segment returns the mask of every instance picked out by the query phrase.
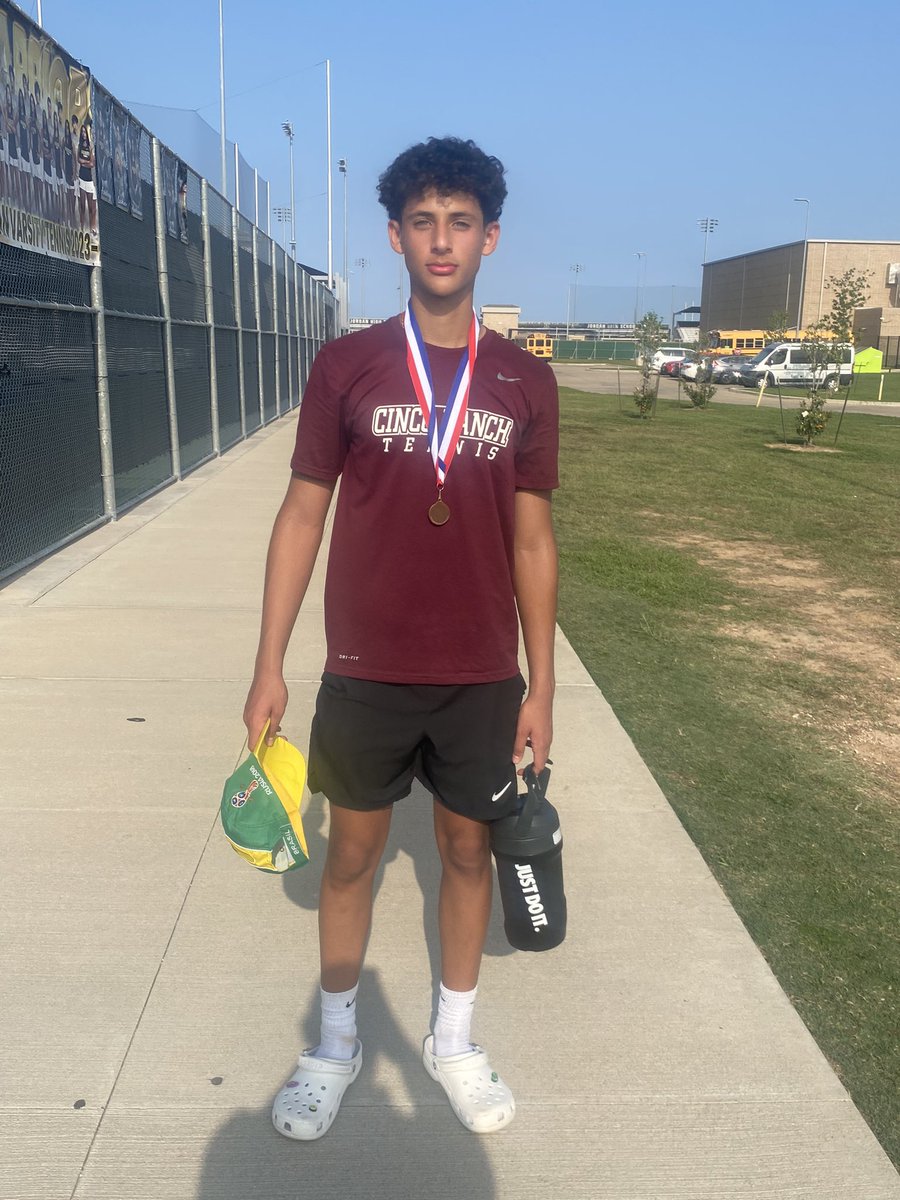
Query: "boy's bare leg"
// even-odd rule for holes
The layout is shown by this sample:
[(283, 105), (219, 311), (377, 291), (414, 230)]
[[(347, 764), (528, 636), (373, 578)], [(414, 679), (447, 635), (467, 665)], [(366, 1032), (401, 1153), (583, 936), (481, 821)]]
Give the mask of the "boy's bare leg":
[(392, 807), (369, 812), (360, 812), (332, 805), (330, 809), (330, 829), (327, 855), (321, 883), (319, 909), (321, 985), (326, 992), (341, 992), (354, 987), (359, 979), (371, 920), (374, 876), (382, 856), (390, 827)]
[(492, 872), (488, 825), (453, 813), (436, 800), (434, 804), (434, 820), (436, 840), (443, 868), (439, 899), (439, 925), (441, 945), (442, 983), (453, 991), (466, 992), (476, 987), (491, 908)]

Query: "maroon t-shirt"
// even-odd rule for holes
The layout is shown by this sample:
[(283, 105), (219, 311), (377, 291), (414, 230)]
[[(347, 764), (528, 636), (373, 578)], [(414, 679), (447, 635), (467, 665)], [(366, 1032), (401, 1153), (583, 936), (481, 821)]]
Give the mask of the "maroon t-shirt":
[[(406, 338), (400, 319), (396, 318), (325, 345), (315, 360), (301, 406), (292, 470), (325, 481), (341, 476), (329, 556), (325, 590), (326, 670), (337, 674), (392, 683), (472, 683), (502, 680), (516, 674), (518, 631), (513, 575), (515, 490), (548, 490), (558, 487), (558, 394), (551, 368), (490, 330), (480, 340), (464, 429), (442, 493), (450, 511), (449, 522), (436, 528), (426, 514), (436, 498), (435, 470), (427, 447), (426, 426), (406, 365)], [(439, 413), (444, 407), (463, 349), (427, 347)]]

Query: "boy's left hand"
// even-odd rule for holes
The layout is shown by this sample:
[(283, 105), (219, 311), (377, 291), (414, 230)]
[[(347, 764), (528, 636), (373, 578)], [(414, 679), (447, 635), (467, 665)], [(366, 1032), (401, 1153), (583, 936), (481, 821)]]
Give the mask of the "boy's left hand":
[(514, 763), (520, 763), (526, 747), (530, 747), (533, 755), (535, 771), (539, 773), (546, 764), (552, 740), (552, 698), (545, 699), (529, 694), (522, 703), (519, 713), (512, 758)]

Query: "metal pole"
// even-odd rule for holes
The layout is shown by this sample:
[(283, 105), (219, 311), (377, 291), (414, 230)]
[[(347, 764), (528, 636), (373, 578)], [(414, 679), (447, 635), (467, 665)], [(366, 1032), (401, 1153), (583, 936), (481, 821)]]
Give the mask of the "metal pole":
[(803, 297), (805, 282), (807, 258), (808, 234), (810, 202), (807, 198), (794, 198), (794, 202), (804, 203), (806, 207), (801, 275), (798, 303), (797, 328), (796, 331), (799, 338), (801, 328)]
[(42, 0), (37, 0), (37, 24), (43, 28), (42, 9)]
[(331, 106), (331, 68), (330, 59), (325, 59), (326, 73), (326, 120), (327, 128), (326, 132), (327, 154), (327, 261), (328, 283), (329, 289), (333, 290), (334, 285), (333, 268), (333, 215), (332, 192), (332, 169), (331, 165), (332, 155)]
[(234, 203), (236, 211), (240, 211), (240, 197), (239, 156), (239, 147), (237, 142), (235, 142), (233, 155), (234, 163), (235, 189), (234, 187), (235, 197)]
[(291, 193), (291, 251), (292, 257), (296, 258), (296, 216), (295, 193), (294, 161), (293, 146), (293, 137), (292, 135), (290, 146)]
[(178, 426), (172, 331), (167, 261), (166, 224), (164, 205), (164, 191), (160, 144), (156, 137), (151, 137), (151, 141), (158, 268), (158, 280), (161, 310), (170, 439), (173, 474), (177, 480), (181, 478), (180, 443)]
[(90, 292), (95, 332), (95, 356), (97, 383), (98, 413), (98, 424), (100, 443), (101, 472), (104, 512), (109, 518), (115, 520), (117, 516), (115, 489), (115, 476), (112, 444), (105, 320), (105, 309), (103, 293), (101, 263), (99, 259), (91, 268), (90, 281)]
[(273, 324), (275, 371), (275, 399), (276, 415), (280, 415), (282, 411), (281, 402), (280, 353), (279, 313), (280, 309), (279, 303), (276, 247), (270, 237), (269, 242), (271, 260), (273, 307)]
[(232, 239), (232, 268), (234, 311), (237, 341), (238, 383), (241, 430), (242, 439), (247, 437), (247, 429), (245, 403), (243, 336), (240, 279), (239, 242), (240, 231), (239, 224), (240, 219), (236, 205), (231, 211)]
[(226, 138), (225, 111), (224, 41), (223, 0), (219, 0), (219, 77), (220, 99), (220, 153), (221, 187), (222, 194), (227, 200)]
[(259, 214), (259, 181), (258, 168), (254, 168), (254, 224), (260, 229)]
[(256, 327), (258, 392), (257, 399), (259, 413), (260, 425), (265, 424), (264, 391), (264, 365), (262, 349), (259, 267), (258, 238), (260, 231), (255, 225), (252, 230), (252, 251), (253, 273), (254, 307)]
[(206, 319), (208, 336), (212, 444), (215, 455), (221, 454), (218, 394), (213, 288), (208, 199), (208, 181), (201, 177), (201, 212), (203, 247)]

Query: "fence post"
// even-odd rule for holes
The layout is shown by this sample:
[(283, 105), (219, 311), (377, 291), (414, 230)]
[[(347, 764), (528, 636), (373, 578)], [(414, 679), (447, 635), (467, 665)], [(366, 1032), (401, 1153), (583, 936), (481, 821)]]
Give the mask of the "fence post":
[(265, 421), (264, 396), (264, 365), (262, 347), (261, 318), (259, 283), (259, 270), (258, 247), (257, 239), (259, 232), (257, 225), (252, 227), (252, 248), (254, 301), (256, 325), (257, 357), (257, 370), (258, 392), (257, 399), (261, 426)]
[(238, 383), (241, 429), (241, 437), (246, 439), (247, 433), (245, 398), (242, 312), (240, 286), (239, 239), (239, 215), (237, 207), (231, 208), (233, 261), (233, 287), (235, 322), (237, 329), (238, 361)]
[(208, 197), (208, 181), (202, 176), (201, 181), (201, 213), (204, 265), (204, 274), (208, 339), (211, 408), (211, 423), (213, 450), (216, 455), (221, 453), (218, 396), (215, 329), (212, 265), (212, 251), (210, 237)]
[[(289, 297), (290, 277), (292, 261), (286, 252), (285, 257), (285, 284), (283, 301), (285, 314), (287, 366), (288, 394), (288, 409), (293, 408), (293, 398), (296, 393), (294, 378), (294, 360), (291, 352), (292, 340), (291, 317), (291, 309)], [(296, 309), (294, 311), (296, 317)]]
[(101, 262), (99, 257), (90, 270), (90, 294), (95, 332), (95, 365), (97, 384), (98, 414), (98, 426), (100, 443), (101, 473), (104, 513), (114, 521), (117, 517), (114, 464), (112, 442), (105, 321), (105, 308), (103, 292)]
[(279, 304), (277, 266), (276, 259), (276, 246), (270, 237), (270, 249), (272, 264), (273, 325), (274, 329), (275, 392), (276, 408), (276, 415), (280, 416), (282, 412), (281, 395), (280, 362)]
[(160, 142), (152, 135), (151, 142), (153, 176), (158, 278), (162, 319), (165, 371), (173, 476), (181, 480), (180, 442), (178, 429), (173, 347), (167, 260), (165, 201), (165, 191), (163, 183)]

